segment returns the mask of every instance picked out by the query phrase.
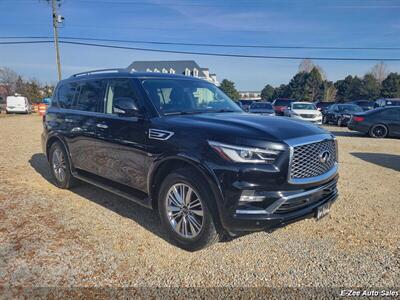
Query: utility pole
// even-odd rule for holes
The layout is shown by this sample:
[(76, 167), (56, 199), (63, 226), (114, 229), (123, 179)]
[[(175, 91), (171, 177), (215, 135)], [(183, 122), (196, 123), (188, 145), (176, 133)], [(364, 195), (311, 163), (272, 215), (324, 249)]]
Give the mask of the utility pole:
[(60, 55), (59, 51), (58, 34), (58, 23), (62, 22), (62, 17), (58, 15), (57, 10), (57, 0), (51, 0), (52, 2), (52, 13), (53, 23), (54, 39), (56, 54), (56, 59), (58, 74), (58, 80), (62, 80), (61, 71)]

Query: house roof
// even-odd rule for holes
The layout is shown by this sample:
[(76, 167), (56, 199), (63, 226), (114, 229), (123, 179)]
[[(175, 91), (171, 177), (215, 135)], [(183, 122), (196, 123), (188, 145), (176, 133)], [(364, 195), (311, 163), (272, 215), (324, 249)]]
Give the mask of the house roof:
[(195, 67), (199, 72), (199, 77), (205, 77), (203, 70), (206, 68), (201, 68), (195, 61), (191, 60), (181, 60), (177, 61), (136, 61), (127, 67), (130, 70), (134, 69), (135, 71), (144, 72), (148, 69), (154, 70), (156, 67), (158, 70), (162, 70), (164, 68), (168, 70), (171, 68), (174, 69), (176, 74), (184, 74), (186, 68), (190, 69), (192, 72)]

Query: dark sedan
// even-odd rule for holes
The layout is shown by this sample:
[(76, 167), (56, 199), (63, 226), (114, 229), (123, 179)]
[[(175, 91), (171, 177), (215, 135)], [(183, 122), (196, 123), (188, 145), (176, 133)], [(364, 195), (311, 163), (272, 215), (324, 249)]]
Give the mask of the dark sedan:
[(359, 106), (365, 111), (366, 111), (374, 109), (374, 102), (366, 100), (356, 100), (349, 103), (354, 104)]
[(387, 107), (375, 109), (367, 112), (354, 114), (348, 124), (348, 129), (353, 130), (368, 134), (372, 137), (377, 138), (382, 138), (390, 136), (395, 137), (400, 137), (400, 106), (394, 106), (390, 107)]
[(332, 104), (324, 113), (323, 118), (322, 120), (323, 124), (334, 124), (340, 126), (346, 126), (348, 122), (353, 114), (363, 112), (362, 108), (356, 105), (352, 104)]
[(271, 103), (267, 102), (253, 102), (250, 107), (249, 110), (250, 113), (260, 114), (261, 115), (275, 115), (275, 112), (273, 107)]

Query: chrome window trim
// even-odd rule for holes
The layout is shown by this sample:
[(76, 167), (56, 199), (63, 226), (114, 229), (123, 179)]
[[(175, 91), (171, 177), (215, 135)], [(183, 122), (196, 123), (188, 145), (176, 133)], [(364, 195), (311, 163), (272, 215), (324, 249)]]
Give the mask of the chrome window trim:
[[(317, 183), (321, 181), (329, 179), (334, 177), (338, 171), (338, 155), (337, 142), (335, 136), (331, 134), (328, 133), (324, 134), (320, 134), (309, 136), (284, 140), (289, 146), (289, 162), (287, 179), (288, 183), (293, 184), (299, 185), (306, 184)], [(326, 141), (331, 140), (335, 141), (336, 155), (336, 161), (333, 167), (327, 172), (318, 176), (308, 178), (292, 179), (291, 176), (292, 163), (294, 148), (295, 147)]]

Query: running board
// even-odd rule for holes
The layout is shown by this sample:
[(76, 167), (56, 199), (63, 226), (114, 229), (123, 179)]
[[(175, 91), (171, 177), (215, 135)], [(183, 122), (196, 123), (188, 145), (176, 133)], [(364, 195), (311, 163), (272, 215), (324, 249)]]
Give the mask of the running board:
[[(130, 193), (123, 191), (120, 189), (111, 186), (98, 180), (82, 175), (77, 172), (73, 172), (72, 175), (76, 178), (80, 180), (95, 186), (112, 193), (131, 201), (132, 201), (138, 204), (147, 208), (152, 209), (152, 206), (150, 197), (143, 197), (135, 196)], [(107, 181), (109, 180), (105, 179), (101, 178), (101, 181)], [(126, 189), (130, 189), (134, 190), (132, 188), (126, 187)]]

